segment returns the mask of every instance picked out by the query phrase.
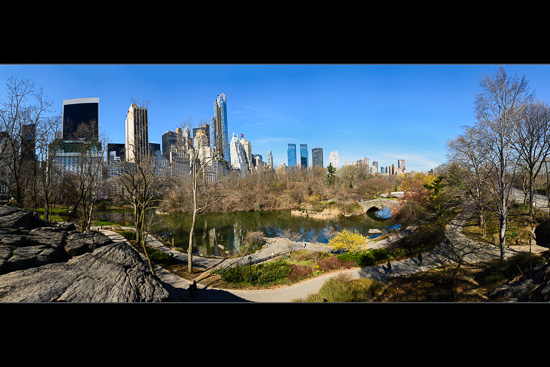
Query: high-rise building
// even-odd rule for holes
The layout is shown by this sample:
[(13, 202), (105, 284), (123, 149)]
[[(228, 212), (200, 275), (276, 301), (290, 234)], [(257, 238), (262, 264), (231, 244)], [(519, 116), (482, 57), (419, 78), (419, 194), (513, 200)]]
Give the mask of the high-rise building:
[(214, 120), (214, 126), (210, 128), (214, 130), (211, 134), (215, 137), (215, 141), (211, 142), (218, 152), (222, 158), (228, 162), (231, 162), (230, 155), (228, 133), (227, 110), (227, 106), (226, 97), (224, 93), (219, 94), (214, 102), (214, 110), (215, 114), (213, 118)]
[(402, 169), (401, 170), (405, 169), (405, 160), (398, 160), (398, 169)]
[(359, 168), (363, 168), (367, 170), (369, 169), (369, 159), (366, 157), (364, 157), (356, 162), (356, 166)]
[(337, 169), (339, 168), (339, 156), (338, 151), (333, 151), (335, 152), (331, 152), (329, 158), (329, 164), (332, 164), (333, 167)]
[(300, 163), (302, 168), (307, 168), (308, 166), (308, 151), (307, 144), (300, 144)]
[(273, 158), (271, 150), (268, 150), (267, 155), (267, 163), (270, 169), (274, 169)]
[(62, 125), (63, 134), (62, 136), (63, 140), (77, 140), (82, 139), (87, 140), (98, 139), (99, 133), (99, 98), (77, 98), (63, 100)]
[(126, 133), (126, 156), (127, 162), (136, 162), (149, 155), (148, 128), (148, 112), (147, 108), (138, 107), (137, 104), (131, 104), (128, 110), (125, 123)]
[(252, 158), (252, 154), (251, 143), (245, 139), (243, 134), (241, 134), (241, 137), (240, 142), (244, 149), (246, 157), (248, 168), (251, 172), (253, 163)]
[[(193, 143), (193, 139), (192, 141), (190, 130), (188, 126), (185, 126), (183, 130), (183, 142), (182, 142), (184, 150), (187, 151), (188, 151), (190, 147)], [(182, 130), (178, 128), (176, 128), (176, 133), (180, 134), (179, 133), (178, 129), (181, 131)]]
[(313, 166), (318, 166), (323, 167), (323, 149), (319, 147), (317, 148), (313, 148), (312, 151), (312, 162)]
[(125, 144), (117, 143), (110, 143), (108, 144), (107, 145), (107, 161), (108, 163), (113, 162), (124, 162), (125, 160)]
[(379, 173), (378, 161), (374, 161), (372, 162), (371, 173), (375, 174)]
[(297, 162), (296, 159), (296, 144), (293, 144), (289, 143), (288, 146), (287, 157), (288, 155), (288, 166), (289, 168), (294, 167), (296, 167)]
[(193, 128), (193, 138), (195, 138), (198, 130), (202, 130), (204, 131), (207, 138), (208, 143), (209, 147), (211, 145), (210, 138), (211, 137), (210, 132), (210, 125), (206, 123), (201, 126), (197, 128)]
[(164, 156), (168, 159), (169, 159), (171, 150), (177, 149), (178, 145), (178, 136), (176, 132), (170, 131), (166, 131), (162, 136), (162, 152)]
[(230, 148), (231, 166), (235, 169), (239, 169), (243, 177), (248, 173), (248, 164), (245, 151), (241, 143), (235, 134), (233, 132), (233, 136), (230, 143)]
[(36, 148), (36, 124), (23, 124), (21, 133), (22, 133), (21, 149), (20, 153), (23, 160), (30, 161), (36, 160), (35, 152)]
[(78, 98), (63, 100), (62, 127), (61, 142), (57, 145), (54, 162), (64, 173), (69, 172), (80, 174), (86, 166), (97, 164), (103, 160), (103, 154), (99, 140), (99, 98)]

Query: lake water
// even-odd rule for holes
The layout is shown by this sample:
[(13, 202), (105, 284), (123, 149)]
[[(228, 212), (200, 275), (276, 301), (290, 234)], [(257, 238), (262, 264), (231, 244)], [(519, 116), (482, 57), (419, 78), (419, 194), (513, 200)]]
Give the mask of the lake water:
[[(327, 243), (332, 234), (345, 230), (356, 230), (360, 233), (371, 238), (378, 236), (367, 233), (371, 229), (380, 229), (384, 231), (400, 228), (399, 223), (392, 218), (386, 219), (377, 218), (375, 211), (362, 215), (347, 217), (342, 217), (332, 220), (321, 220), (304, 217), (292, 216), (289, 210), (280, 210), (278, 211), (215, 213), (201, 214), (197, 218), (193, 248), (194, 252), (206, 255), (226, 255), (225, 251), (232, 253), (239, 253), (246, 235), (250, 231), (263, 231), (266, 237), (276, 237), (281, 235), (284, 230), (289, 230), (293, 233), (299, 234), (299, 240), (314, 241), (321, 243)], [(175, 247), (187, 248), (192, 216), (187, 214), (172, 214), (170, 215), (155, 215), (151, 216), (153, 224), (152, 229), (158, 236), (167, 241), (171, 242), (173, 237)], [(97, 219), (114, 221), (124, 219), (133, 222), (133, 211), (107, 211), (96, 213)], [(383, 215), (387, 215), (387, 211), (379, 211)]]

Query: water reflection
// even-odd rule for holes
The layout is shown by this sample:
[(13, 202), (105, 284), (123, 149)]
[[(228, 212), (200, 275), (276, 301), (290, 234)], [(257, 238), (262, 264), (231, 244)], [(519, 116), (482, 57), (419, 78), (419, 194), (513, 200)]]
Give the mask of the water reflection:
[[(379, 211), (370, 211), (363, 215), (339, 218), (331, 220), (321, 220), (304, 217), (292, 216), (288, 210), (257, 212), (213, 213), (200, 215), (197, 219), (193, 244), (193, 249), (195, 253), (221, 256), (239, 252), (242, 248), (246, 233), (253, 231), (263, 231), (266, 237), (281, 236), (284, 230), (299, 234), (299, 240), (314, 241), (326, 244), (333, 235), (345, 229), (350, 230), (356, 230), (360, 233), (373, 239), (382, 234), (369, 234), (369, 229), (379, 229), (384, 232), (391, 229), (396, 229), (400, 227), (399, 223), (390, 217), (392, 213), (383, 209)], [(175, 246), (187, 249), (189, 238), (189, 232), (192, 216), (184, 214), (175, 214), (171, 215), (154, 215), (152, 230), (168, 242), (173, 241)], [(98, 219), (107, 220), (117, 220), (124, 219), (132, 223), (132, 211), (110, 211), (97, 214)]]

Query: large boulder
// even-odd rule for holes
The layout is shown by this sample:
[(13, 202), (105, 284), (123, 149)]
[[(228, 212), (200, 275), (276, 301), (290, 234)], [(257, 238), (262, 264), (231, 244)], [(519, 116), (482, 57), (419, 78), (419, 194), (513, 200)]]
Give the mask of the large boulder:
[(536, 242), (538, 246), (546, 247), (550, 247), (550, 220), (549, 220), (542, 223), (536, 227), (534, 231), (535, 235)]
[(42, 302), (61, 301), (84, 302), (114, 302), (163, 301), (168, 299), (169, 294), (152, 274), (139, 253), (126, 242), (114, 243), (111, 239), (99, 232), (82, 233), (75, 231), (74, 225), (69, 223), (58, 224), (40, 220), (30, 212), (21, 209), (0, 206), (0, 302)]
[(13, 207), (5, 206), (0, 206), (0, 227), (17, 228), (26, 228), (30, 225), (32, 218), (32, 212)]
[(65, 251), (71, 256), (77, 256), (82, 254), (86, 252), (92, 252), (95, 248), (100, 247), (112, 242), (108, 237), (99, 232), (87, 232), (85, 233), (74, 233), (69, 236), (67, 240), (67, 243), (64, 247)]
[(75, 257), (66, 262), (49, 264), (8, 273), (0, 276), (0, 302), (53, 302), (57, 301), (78, 302), (152, 302), (165, 301), (170, 297), (168, 293), (151, 273), (138, 253), (130, 246), (125, 243), (112, 243), (88, 253)]

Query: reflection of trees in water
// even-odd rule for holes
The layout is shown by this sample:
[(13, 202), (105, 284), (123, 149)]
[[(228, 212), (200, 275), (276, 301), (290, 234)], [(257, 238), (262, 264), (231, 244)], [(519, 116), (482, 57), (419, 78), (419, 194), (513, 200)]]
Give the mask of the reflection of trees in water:
[[(311, 241), (315, 240), (321, 243), (327, 243), (332, 236), (344, 229), (353, 230), (357, 229), (361, 234), (368, 236), (368, 230), (372, 228), (382, 229), (399, 223), (392, 219), (382, 220), (375, 217), (373, 211), (363, 215), (348, 217), (342, 217), (328, 221), (309, 218), (292, 216), (289, 209), (278, 211), (219, 213), (211, 213), (200, 215), (197, 220), (193, 245), (193, 251), (221, 256), (227, 255), (225, 251), (232, 253), (241, 249), (246, 233), (253, 231), (263, 231), (267, 237), (274, 237), (279, 236), (286, 230), (299, 235), (301, 240)], [(186, 249), (191, 223), (191, 216), (187, 214), (173, 214), (171, 215), (160, 215), (155, 218), (153, 230), (169, 242), (174, 236), (174, 246)], [(98, 213), (106, 218), (113, 217), (116, 213), (120, 219), (120, 211), (117, 213), (113, 212)]]

